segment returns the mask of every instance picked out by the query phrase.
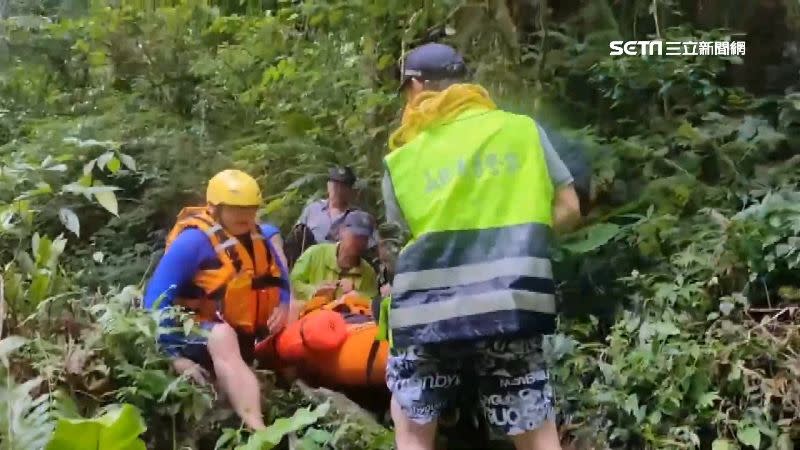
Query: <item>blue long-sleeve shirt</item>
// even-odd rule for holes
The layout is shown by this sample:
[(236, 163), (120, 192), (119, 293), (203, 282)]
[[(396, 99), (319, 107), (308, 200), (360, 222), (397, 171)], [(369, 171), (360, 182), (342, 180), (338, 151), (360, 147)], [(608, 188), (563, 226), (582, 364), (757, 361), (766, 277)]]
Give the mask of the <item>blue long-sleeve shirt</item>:
[[(174, 300), (179, 293), (186, 293), (194, 276), (199, 270), (217, 265), (219, 261), (211, 243), (203, 231), (193, 228), (189, 228), (182, 231), (173, 242), (169, 250), (164, 255), (157, 266), (151, 279), (146, 288), (143, 301), (145, 308), (152, 309), (160, 296), (164, 294), (158, 306), (162, 309), (173, 305)], [(268, 247), (272, 254), (276, 255), (275, 249), (269, 239), (279, 232), (278, 228), (268, 224), (260, 225)], [(280, 268), (282, 279), (289, 283), (288, 271), (277, 255), (275, 259)], [(290, 298), (290, 291), (286, 288), (280, 288), (280, 303), (288, 303)]]

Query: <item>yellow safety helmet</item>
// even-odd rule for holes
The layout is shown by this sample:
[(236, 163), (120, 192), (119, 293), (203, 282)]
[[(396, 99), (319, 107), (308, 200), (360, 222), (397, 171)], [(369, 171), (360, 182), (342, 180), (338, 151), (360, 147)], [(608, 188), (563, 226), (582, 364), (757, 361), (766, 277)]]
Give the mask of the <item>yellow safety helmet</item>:
[(251, 206), (260, 206), (262, 202), (262, 198), (261, 191), (256, 180), (249, 175), (241, 171), (232, 169), (228, 169), (220, 172), (210, 179), (208, 185), (206, 198), (208, 203), (212, 205)]

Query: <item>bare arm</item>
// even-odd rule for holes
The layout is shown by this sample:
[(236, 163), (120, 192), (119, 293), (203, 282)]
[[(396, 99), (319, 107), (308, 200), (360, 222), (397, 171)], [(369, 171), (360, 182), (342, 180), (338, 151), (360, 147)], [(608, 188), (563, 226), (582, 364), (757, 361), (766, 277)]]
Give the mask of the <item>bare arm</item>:
[(542, 145), (549, 175), (555, 191), (553, 201), (553, 230), (558, 234), (569, 232), (579, 224), (581, 217), (579, 200), (574, 187), (574, 179), (551, 142), (545, 130), (540, 125), (538, 128), (540, 140)]
[(553, 214), (554, 230), (559, 234), (570, 232), (579, 224), (581, 219), (580, 205), (577, 193), (571, 183), (557, 190), (554, 197)]

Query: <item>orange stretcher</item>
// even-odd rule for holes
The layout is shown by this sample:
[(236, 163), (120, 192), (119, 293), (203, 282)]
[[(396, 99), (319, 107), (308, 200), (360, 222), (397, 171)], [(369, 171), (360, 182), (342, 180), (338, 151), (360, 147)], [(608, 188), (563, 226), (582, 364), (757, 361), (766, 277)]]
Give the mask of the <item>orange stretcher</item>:
[(379, 329), (373, 317), (370, 300), (352, 292), (335, 301), (331, 300), (332, 292), (319, 292), (307, 304), (298, 320), (287, 326), (282, 332), (257, 344), (255, 351), (256, 358), (268, 367), (275, 368), (296, 366), (305, 375), (309, 375), (325, 385), (354, 387), (385, 385), (386, 365), (389, 351), (387, 342), (375, 340)]

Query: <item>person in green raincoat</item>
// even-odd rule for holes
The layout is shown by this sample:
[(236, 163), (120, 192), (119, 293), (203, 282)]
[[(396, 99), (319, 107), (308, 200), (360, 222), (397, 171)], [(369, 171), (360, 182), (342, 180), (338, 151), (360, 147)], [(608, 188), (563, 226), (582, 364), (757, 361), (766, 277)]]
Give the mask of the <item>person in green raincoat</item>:
[(363, 256), (367, 249), (370, 236), (373, 235), (374, 226), (372, 218), (366, 213), (359, 211), (352, 211), (344, 220), (341, 232), (341, 240), (337, 243), (321, 243), (308, 248), (299, 258), (292, 269), (290, 277), (294, 298), (291, 318), (295, 319), (305, 304), (319, 292), (332, 292), (332, 301), (354, 290), (363, 296), (371, 299), (379, 295), (376, 272)]

